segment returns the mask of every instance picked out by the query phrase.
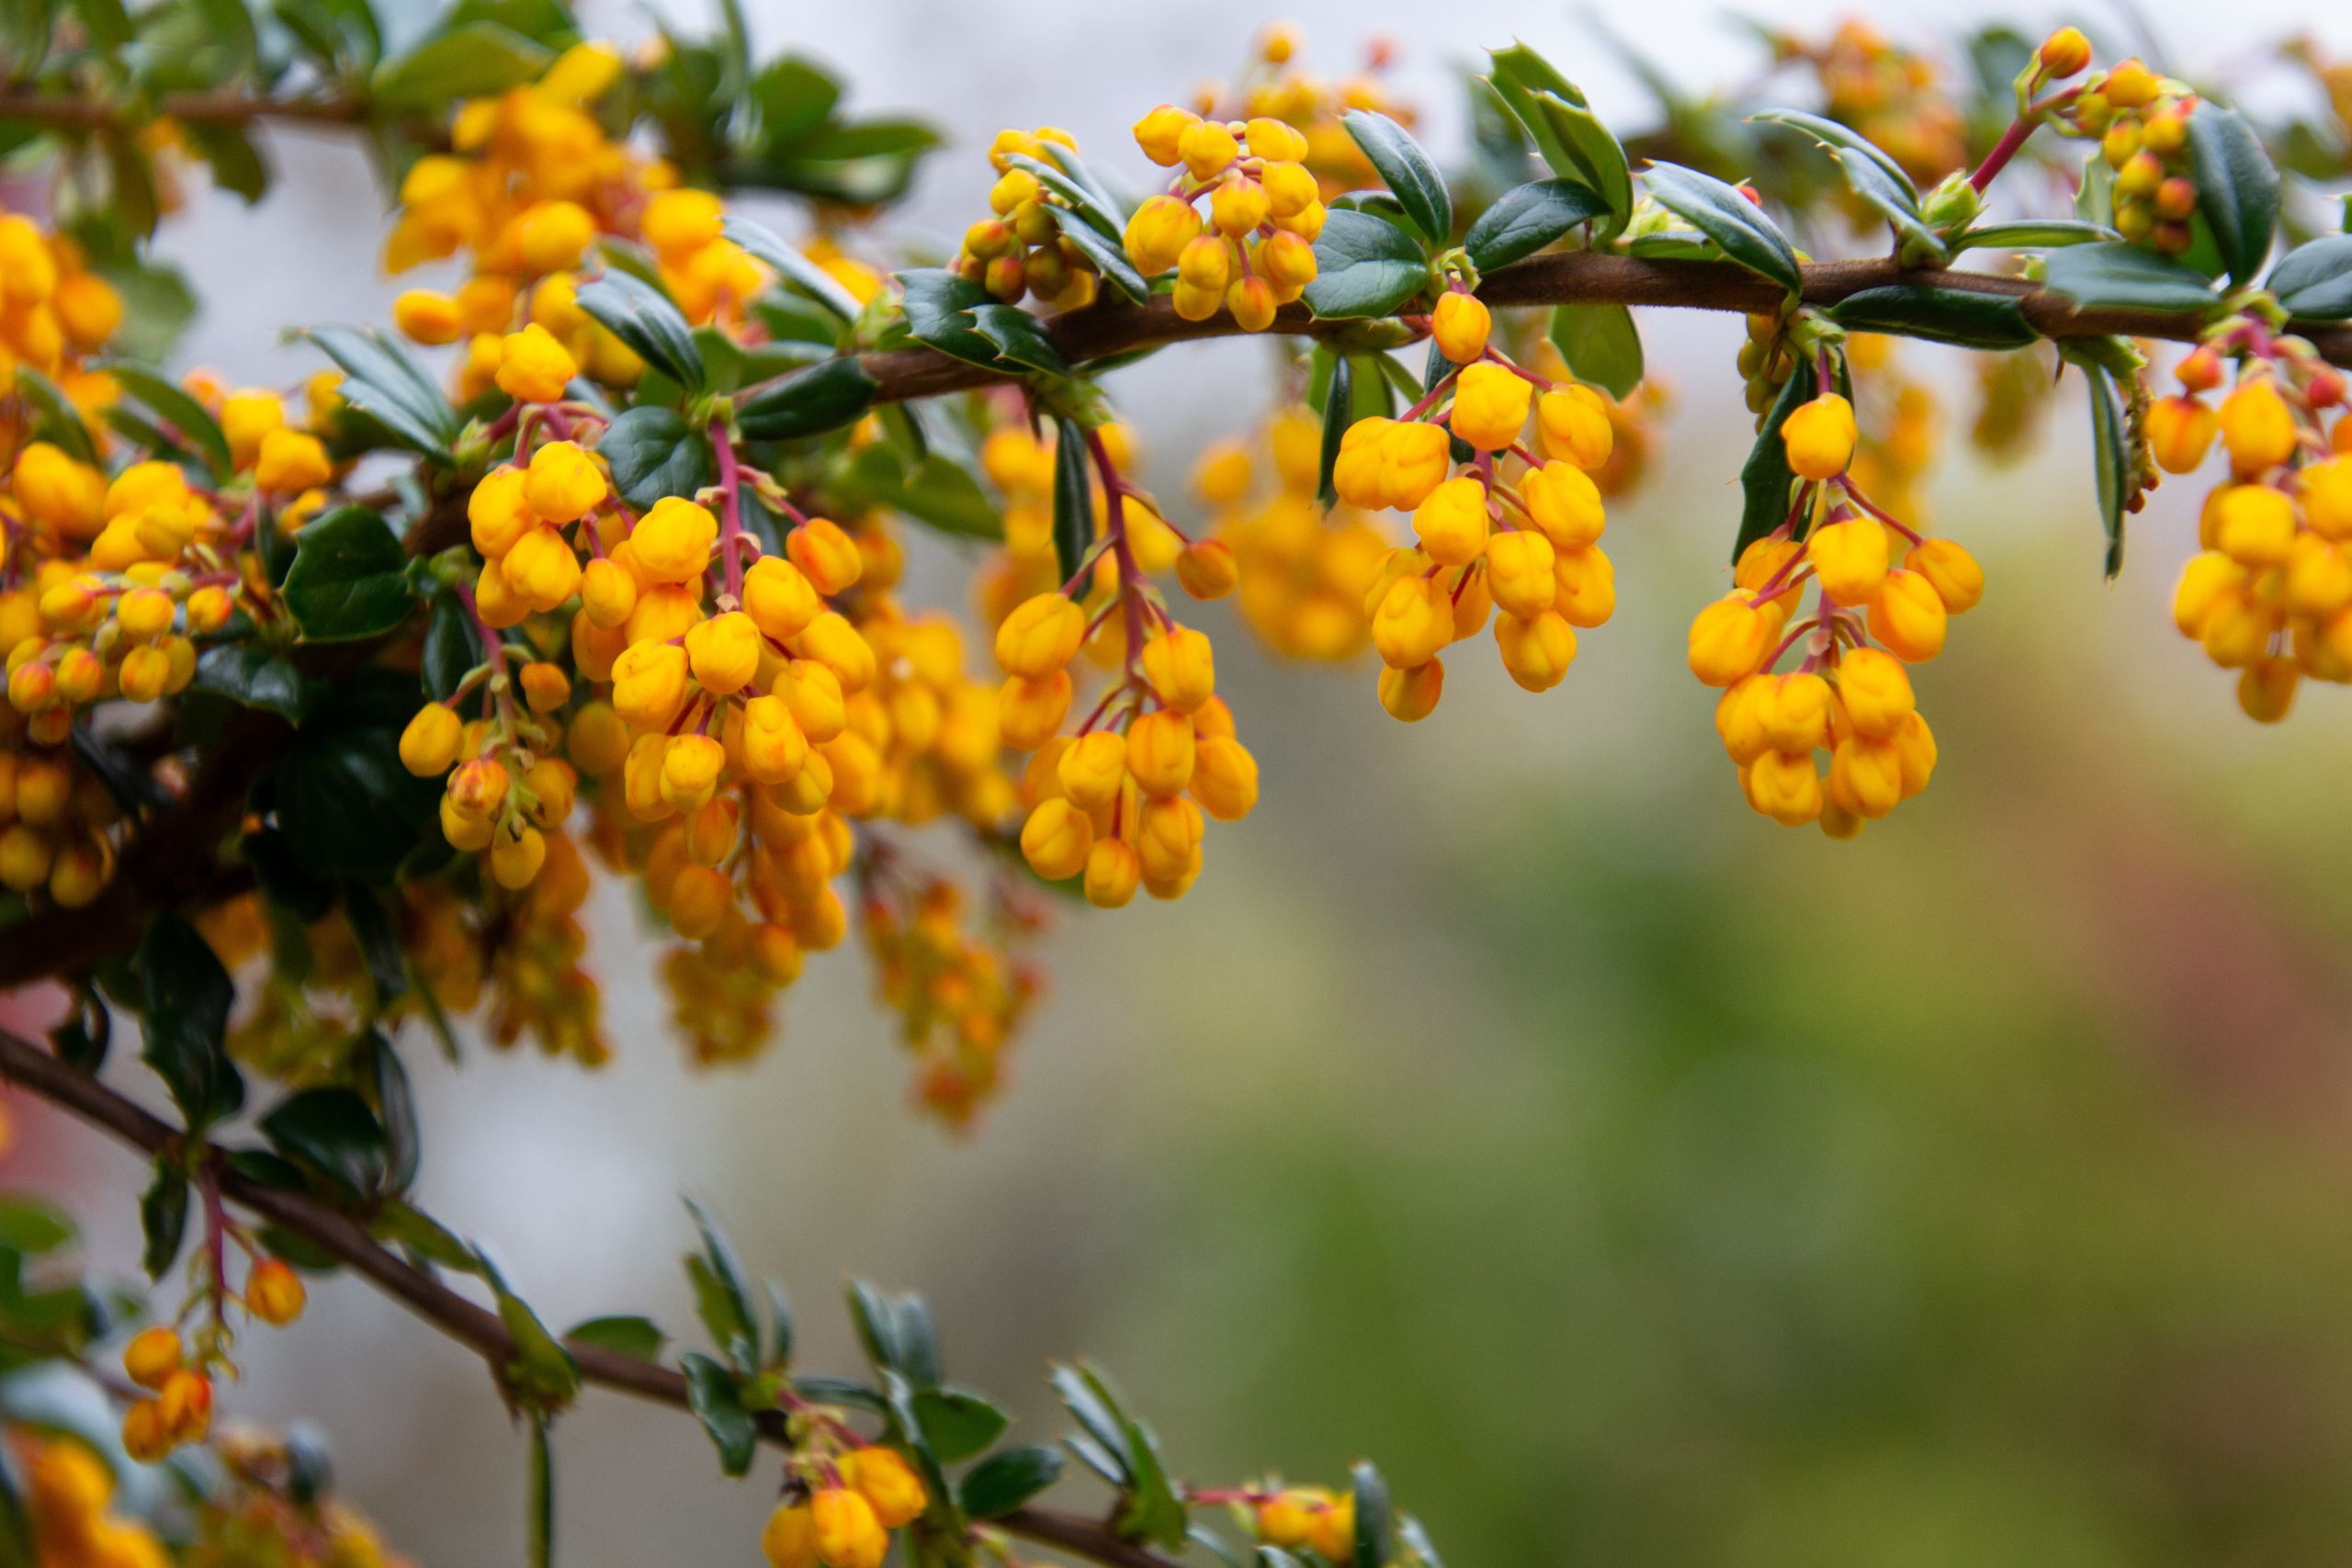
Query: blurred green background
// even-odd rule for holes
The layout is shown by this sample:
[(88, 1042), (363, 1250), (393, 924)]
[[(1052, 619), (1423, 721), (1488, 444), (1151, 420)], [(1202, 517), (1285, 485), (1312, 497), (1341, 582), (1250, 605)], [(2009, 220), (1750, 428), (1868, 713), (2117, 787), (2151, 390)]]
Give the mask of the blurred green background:
[[(1090, 1353), (1110, 1365), (1189, 1481), (1335, 1480), (1369, 1454), (1454, 1565), (2321, 1564), (2352, 1558), (2352, 1055), (2343, 947), (2352, 918), (2352, 749), (2339, 691), (2312, 691), (2285, 728), (2258, 730), (2165, 612), (2200, 487), (2175, 480), (2137, 525), (2122, 581), (2104, 585), (2081, 406), (2063, 400), (2043, 455), (2003, 468), (1955, 451), (1930, 484), (1937, 523), (1984, 557), (1991, 586), (1917, 684), (1943, 752), (1931, 789), (1849, 845), (1751, 816), (1681, 660), (1689, 615), (1722, 587), (1747, 430), (1731, 369), (1736, 321), (1652, 315), (1651, 357), (1682, 390), (1654, 482), (1611, 513), (1622, 608), (1547, 697), (1511, 688), (1482, 643), (1430, 722), (1407, 730), (1376, 709), (1372, 671), (1274, 665), (1217, 609), (1220, 678), (1266, 776), (1258, 813), (1209, 835), (1207, 873), (1182, 904), (1069, 913), (1045, 947), (1054, 977), (1003, 1105), (966, 1142), (910, 1114), (889, 1024), (854, 958), (810, 966), (776, 1048), (745, 1070), (687, 1070), (623, 896), (602, 894), (595, 929), (619, 1060), (601, 1076), (476, 1048), (461, 1071), (410, 1043), (426, 1122), (425, 1205), (492, 1248), (549, 1322), (638, 1309), (688, 1325), (680, 1190), (700, 1192), (798, 1303), (807, 1371), (852, 1364), (836, 1292), (850, 1270), (933, 1296), (952, 1374), (1017, 1406), (1026, 1440), (1061, 1430), (1041, 1379), (1048, 1356)], [(1042, 2), (974, 11), (906, 3), (811, 20), (753, 7), (763, 48), (788, 37), (850, 69), (865, 103), (934, 113), (960, 141), (922, 186), (912, 221), (952, 234), (981, 197), (978, 148), (997, 126), (1055, 119), (1109, 150), (1136, 110), (1232, 63), (1264, 15), (1240, 3), (1138, 13), (1108, 34), (1070, 30)], [(254, 1341), (232, 1417), (320, 1420), (354, 1497), (424, 1564), (519, 1561), (525, 1454), (477, 1364), (360, 1286), (331, 1281), (296, 1328)], [(216, 299), (189, 355), (250, 379), (298, 371), (261, 329), (378, 310), (372, 198), (345, 154), (281, 137), (288, 185), (259, 215), (206, 197), (173, 243)], [(567, 1563), (748, 1562), (775, 1476), (726, 1483), (690, 1421), (596, 1395), (558, 1429), (560, 1514)], [(1559, 14), (1294, 6), (1335, 70), (1366, 29), (1391, 28), (1440, 146), (1454, 128), (1450, 71), (1473, 48), (1522, 30), (1623, 111), (1639, 101)], [(1227, 344), (1119, 378), (1159, 487), (1174, 491), (1198, 446), (1253, 412), (1268, 378), (1257, 347)], [(135, 1165), (58, 1128), (102, 1266), (136, 1269)], [(1748, 46), (1708, 9), (1673, 0), (1635, 29), (1702, 81), (1736, 72)], [(2179, 42), (2244, 50), (2317, 17), (2269, 0), (2217, 18), (2182, 6), (2151, 7)], [(1961, 430), (1973, 386), (1951, 356), (1911, 351)], [(910, 597), (961, 604), (960, 563), (925, 547)], [(1916, 37), (1946, 17), (1906, 4), (1872, 14)]]

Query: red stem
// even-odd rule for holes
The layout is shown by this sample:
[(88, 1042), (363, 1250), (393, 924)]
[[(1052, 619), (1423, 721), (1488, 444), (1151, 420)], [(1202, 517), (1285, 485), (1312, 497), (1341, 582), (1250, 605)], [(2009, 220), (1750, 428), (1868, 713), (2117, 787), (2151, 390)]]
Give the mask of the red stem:
[(722, 496), (722, 520), (720, 548), (724, 560), (728, 596), (740, 602), (743, 573), (741, 553), (734, 547), (734, 541), (742, 533), (740, 513), (740, 479), (736, 457), (723, 421), (713, 419), (708, 430), (716, 452)]

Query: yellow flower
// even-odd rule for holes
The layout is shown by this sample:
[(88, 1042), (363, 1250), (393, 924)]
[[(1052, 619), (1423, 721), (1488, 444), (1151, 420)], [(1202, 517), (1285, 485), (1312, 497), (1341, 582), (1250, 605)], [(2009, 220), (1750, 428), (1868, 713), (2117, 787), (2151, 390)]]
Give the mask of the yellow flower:
[(1460, 373), (1448, 422), (1454, 435), (1480, 451), (1498, 451), (1512, 446), (1527, 421), (1532, 393), (1532, 384), (1508, 367), (1483, 361), (1467, 367)]
[(1836, 691), (1848, 720), (1862, 735), (1887, 739), (1900, 733), (1916, 710), (1916, 698), (1906, 669), (1894, 657), (1876, 649), (1859, 648), (1849, 650), (1835, 666)]
[(465, 329), (458, 302), (448, 295), (426, 289), (408, 289), (395, 299), (392, 309), (394, 325), (405, 337), (432, 347), (454, 343)]
[(560, 401), (579, 370), (575, 361), (562, 344), (542, 326), (534, 323), (505, 336), (501, 344), (495, 377), (497, 386), (518, 402), (545, 403)]
[(708, 510), (679, 497), (664, 497), (639, 519), (628, 538), (633, 566), (650, 582), (684, 584), (695, 581), (707, 570), (718, 534), (718, 521)]
[(582, 517), (605, 499), (609, 490), (603, 471), (582, 448), (571, 441), (556, 441), (541, 446), (532, 456), (524, 481), (523, 495), (529, 507), (544, 521), (560, 526)]
[(1575, 633), (1566, 619), (1548, 607), (1530, 617), (1508, 612), (1497, 618), (1494, 633), (1506, 671), (1521, 688), (1538, 693), (1551, 689), (1563, 679), (1577, 648)]
[(1614, 432), (1607, 403), (1594, 389), (1573, 383), (1554, 388), (1537, 400), (1537, 416), (1547, 451), (1585, 471), (1597, 471), (1609, 462), (1614, 445)]
[(721, 615), (698, 624), (686, 633), (684, 647), (695, 680), (714, 695), (729, 695), (744, 688), (757, 672), (763, 652), (760, 633), (749, 614), (740, 611)]
[(1942, 649), (1948, 624), (1948, 611), (1931, 581), (1918, 573), (1899, 569), (1890, 572), (1879, 595), (1870, 606), (1866, 622), (1871, 635), (1897, 658), (1915, 664), (1934, 658)]
[(448, 771), (455, 761), (462, 739), (463, 723), (454, 709), (444, 704), (433, 703), (420, 709), (405, 728), (399, 742), (399, 753), (404, 766), (415, 776), (435, 776)]
[(1858, 436), (1853, 410), (1846, 399), (1833, 391), (1817, 397), (1792, 412), (1783, 422), (1781, 434), (1791, 468), (1802, 479), (1823, 481), (1842, 474), (1851, 463)]
[(1018, 605), (998, 628), (993, 648), (999, 664), (1006, 672), (1032, 682), (1042, 681), (1067, 665), (1075, 654), (1085, 633), (1086, 615), (1078, 604), (1057, 592), (1036, 595)]
[(2265, 377), (2241, 382), (2222, 402), (2219, 417), (2222, 437), (2231, 456), (2233, 468), (2243, 477), (2256, 476), (2288, 460), (2300, 442), (2294, 416), (2272, 379)]
[(864, 565), (856, 542), (837, 525), (822, 517), (810, 518), (793, 529), (786, 539), (786, 555), (820, 595), (838, 595), (857, 582)]
[(1445, 566), (1462, 567), (1477, 558), (1486, 549), (1488, 534), (1487, 492), (1483, 483), (1476, 478), (1458, 477), (1437, 485), (1413, 513), (1413, 522), (1421, 547), (1432, 559)]
[(1889, 570), (1889, 542), (1886, 529), (1875, 519), (1865, 515), (1851, 517), (1816, 528), (1806, 543), (1807, 558), (1815, 569), (1824, 591), (1834, 603), (1846, 606), (1866, 605), (1878, 594)]
[(1414, 574), (1397, 578), (1380, 598), (1374, 616), (1373, 636), (1374, 646), (1384, 662), (1394, 669), (1410, 669), (1429, 662), (1453, 637), (1453, 608), (1445, 589), (1430, 577)]
[(1771, 649), (1777, 625), (1746, 592), (1736, 592), (1706, 606), (1694, 620), (1688, 637), (1688, 660), (1692, 671), (1704, 684), (1725, 687), (1756, 671)]
[(1066, 799), (1056, 797), (1040, 802), (1028, 817), (1021, 835), (1022, 854), (1037, 875), (1048, 881), (1061, 881), (1082, 872), (1093, 844), (1092, 826), (1084, 813)]

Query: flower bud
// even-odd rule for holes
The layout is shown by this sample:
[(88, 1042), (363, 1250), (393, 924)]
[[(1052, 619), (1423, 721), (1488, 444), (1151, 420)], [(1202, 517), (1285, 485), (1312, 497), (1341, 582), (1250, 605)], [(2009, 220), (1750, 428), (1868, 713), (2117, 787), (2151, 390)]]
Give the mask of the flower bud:
[(1607, 404), (1596, 389), (1574, 383), (1555, 387), (1537, 400), (1538, 419), (1547, 452), (1587, 472), (1598, 470), (1609, 461), (1613, 449), (1614, 434)]
[(1127, 734), (1126, 768), (1140, 790), (1149, 797), (1170, 796), (1186, 790), (1197, 762), (1195, 739), (1191, 718), (1182, 713), (1163, 709), (1139, 716), (1131, 723)]
[(1866, 604), (1875, 598), (1884, 581), (1889, 567), (1889, 542), (1886, 529), (1875, 519), (1867, 515), (1852, 517), (1817, 528), (1806, 542), (1807, 556), (1826, 592), (1836, 604), (1851, 607)]
[(256, 1318), (274, 1326), (284, 1326), (299, 1317), (306, 1305), (307, 1293), (302, 1281), (291, 1268), (281, 1260), (271, 1257), (255, 1263), (247, 1279), (244, 1297), (247, 1307)]
[(1525, 424), (1532, 402), (1532, 385), (1510, 368), (1489, 361), (1468, 366), (1460, 372), (1448, 421), (1453, 434), (1480, 451), (1493, 452), (1510, 447)]
[(1824, 806), (1821, 782), (1809, 752), (1794, 754), (1766, 750), (1745, 772), (1747, 794), (1753, 809), (1786, 826), (1800, 826), (1816, 819)]
[(1029, 815), (1021, 833), (1021, 848), (1024, 858), (1035, 873), (1046, 881), (1061, 881), (1080, 874), (1085, 868), (1093, 842), (1092, 826), (1086, 814), (1066, 799), (1057, 797), (1042, 801)]
[(1486, 349), (1492, 325), (1491, 312), (1484, 303), (1465, 291), (1453, 290), (1441, 297), (1431, 315), (1431, 333), (1436, 344), (1448, 360), (1457, 365), (1466, 365), (1480, 359)]
[(2265, 377), (2242, 381), (2222, 403), (2219, 419), (2222, 439), (2231, 456), (2233, 468), (2241, 477), (2253, 477), (2287, 461), (2298, 447), (2298, 434), (2294, 416), (2272, 379)]
[(1817, 397), (1792, 412), (1783, 422), (1781, 433), (1792, 469), (1802, 479), (1824, 481), (1843, 473), (1851, 461), (1858, 435), (1852, 407), (1844, 397), (1833, 392)]
[(460, 747), (463, 725), (456, 710), (442, 703), (432, 703), (419, 709), (405, 728), (397, 747), (403, 765), (413, 774), (420, 777), (436, 776), (448, 771), (455, 761)]
[(524, 499), (545, 522), (560, 525), (582, 517), (607, 498), (608, 485), (602, 470), (582, 448), (571, 441), (555, 441), (540, 446), (531, 457), (524, 483)]
[(1018, 605), (999, 627), (993, 644), (999, 665), (1009, 673), (1035, 682), (1042, 680), (1065, 667), (1077, 651), (1086, 627), (1086, 615), (1077, 604), (1057, 592), (1036, 595)]
[(1133, 845), (1119, 838), (1102, 838), (1093, 842), (1085, 863), (1082, 888), (1086, 899), (1097, 908), (1117, 908), (1130, 902), (1141, 879), (1141, 857)]
[(844, 592), (860, 579), (864, 562), (855, 541), (841, 527), (824, 517), (811, 518), (792, 530), (786, 539), (786, 554), (819, 594), (830, 597)]
[(1506, 671), (1525, 690), (1538, 693), (1551, 689), (1562, 680), (1576, 654), (1577, 639), (1572, 626), (1558, 612), (1547, 608), (1531, 618), (1506, 613), (1496, 621), (1495, 636)]
[(1879, 595), (1870, 605), (1866, 623), (1871, 636), (1899, 659), (1915, 664), (1933, 658), (1942, 649), (1949, 613), (1932, 583), (1919, 573), (1899, 569), (1890, 572)]

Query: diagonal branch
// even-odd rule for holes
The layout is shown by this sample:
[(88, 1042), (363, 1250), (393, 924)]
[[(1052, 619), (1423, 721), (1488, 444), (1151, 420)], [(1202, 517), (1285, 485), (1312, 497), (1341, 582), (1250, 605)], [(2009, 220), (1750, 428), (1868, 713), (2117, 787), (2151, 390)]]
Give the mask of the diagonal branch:
[[(515, 1359), (515, 1343), (498, 1315), (383, 1247), (354, 1218), (306, 1194), (260, 1183), (236, 1171), (216, 1149), (205, 1151), (207, 1170), (223, 1196), (261, 1218), (315, 1245), (394, 1298), (427, 1324), (479, 1354), (495, 1372)], [(133, 1101), (29, 1041), (0, 1029), (0, 1076), (151, 1156), (175, 1149), (185, 1134)], [(1115, 1568), (1175, 1568), (1169, 1560), (1120, 1537), (1102, 1521), (1056, 1509), (1026, 1506), (988, 1522), (989, 1526)], [(584, 1382), (682, 1410), (690, 1409), (685, 1379), (675, 1370), (594, 1345), (565, 1342)], [(782, 1416), (771, 1410), (757, 1417), (762, 1438), (781, 1445), (786, 1436)]]

